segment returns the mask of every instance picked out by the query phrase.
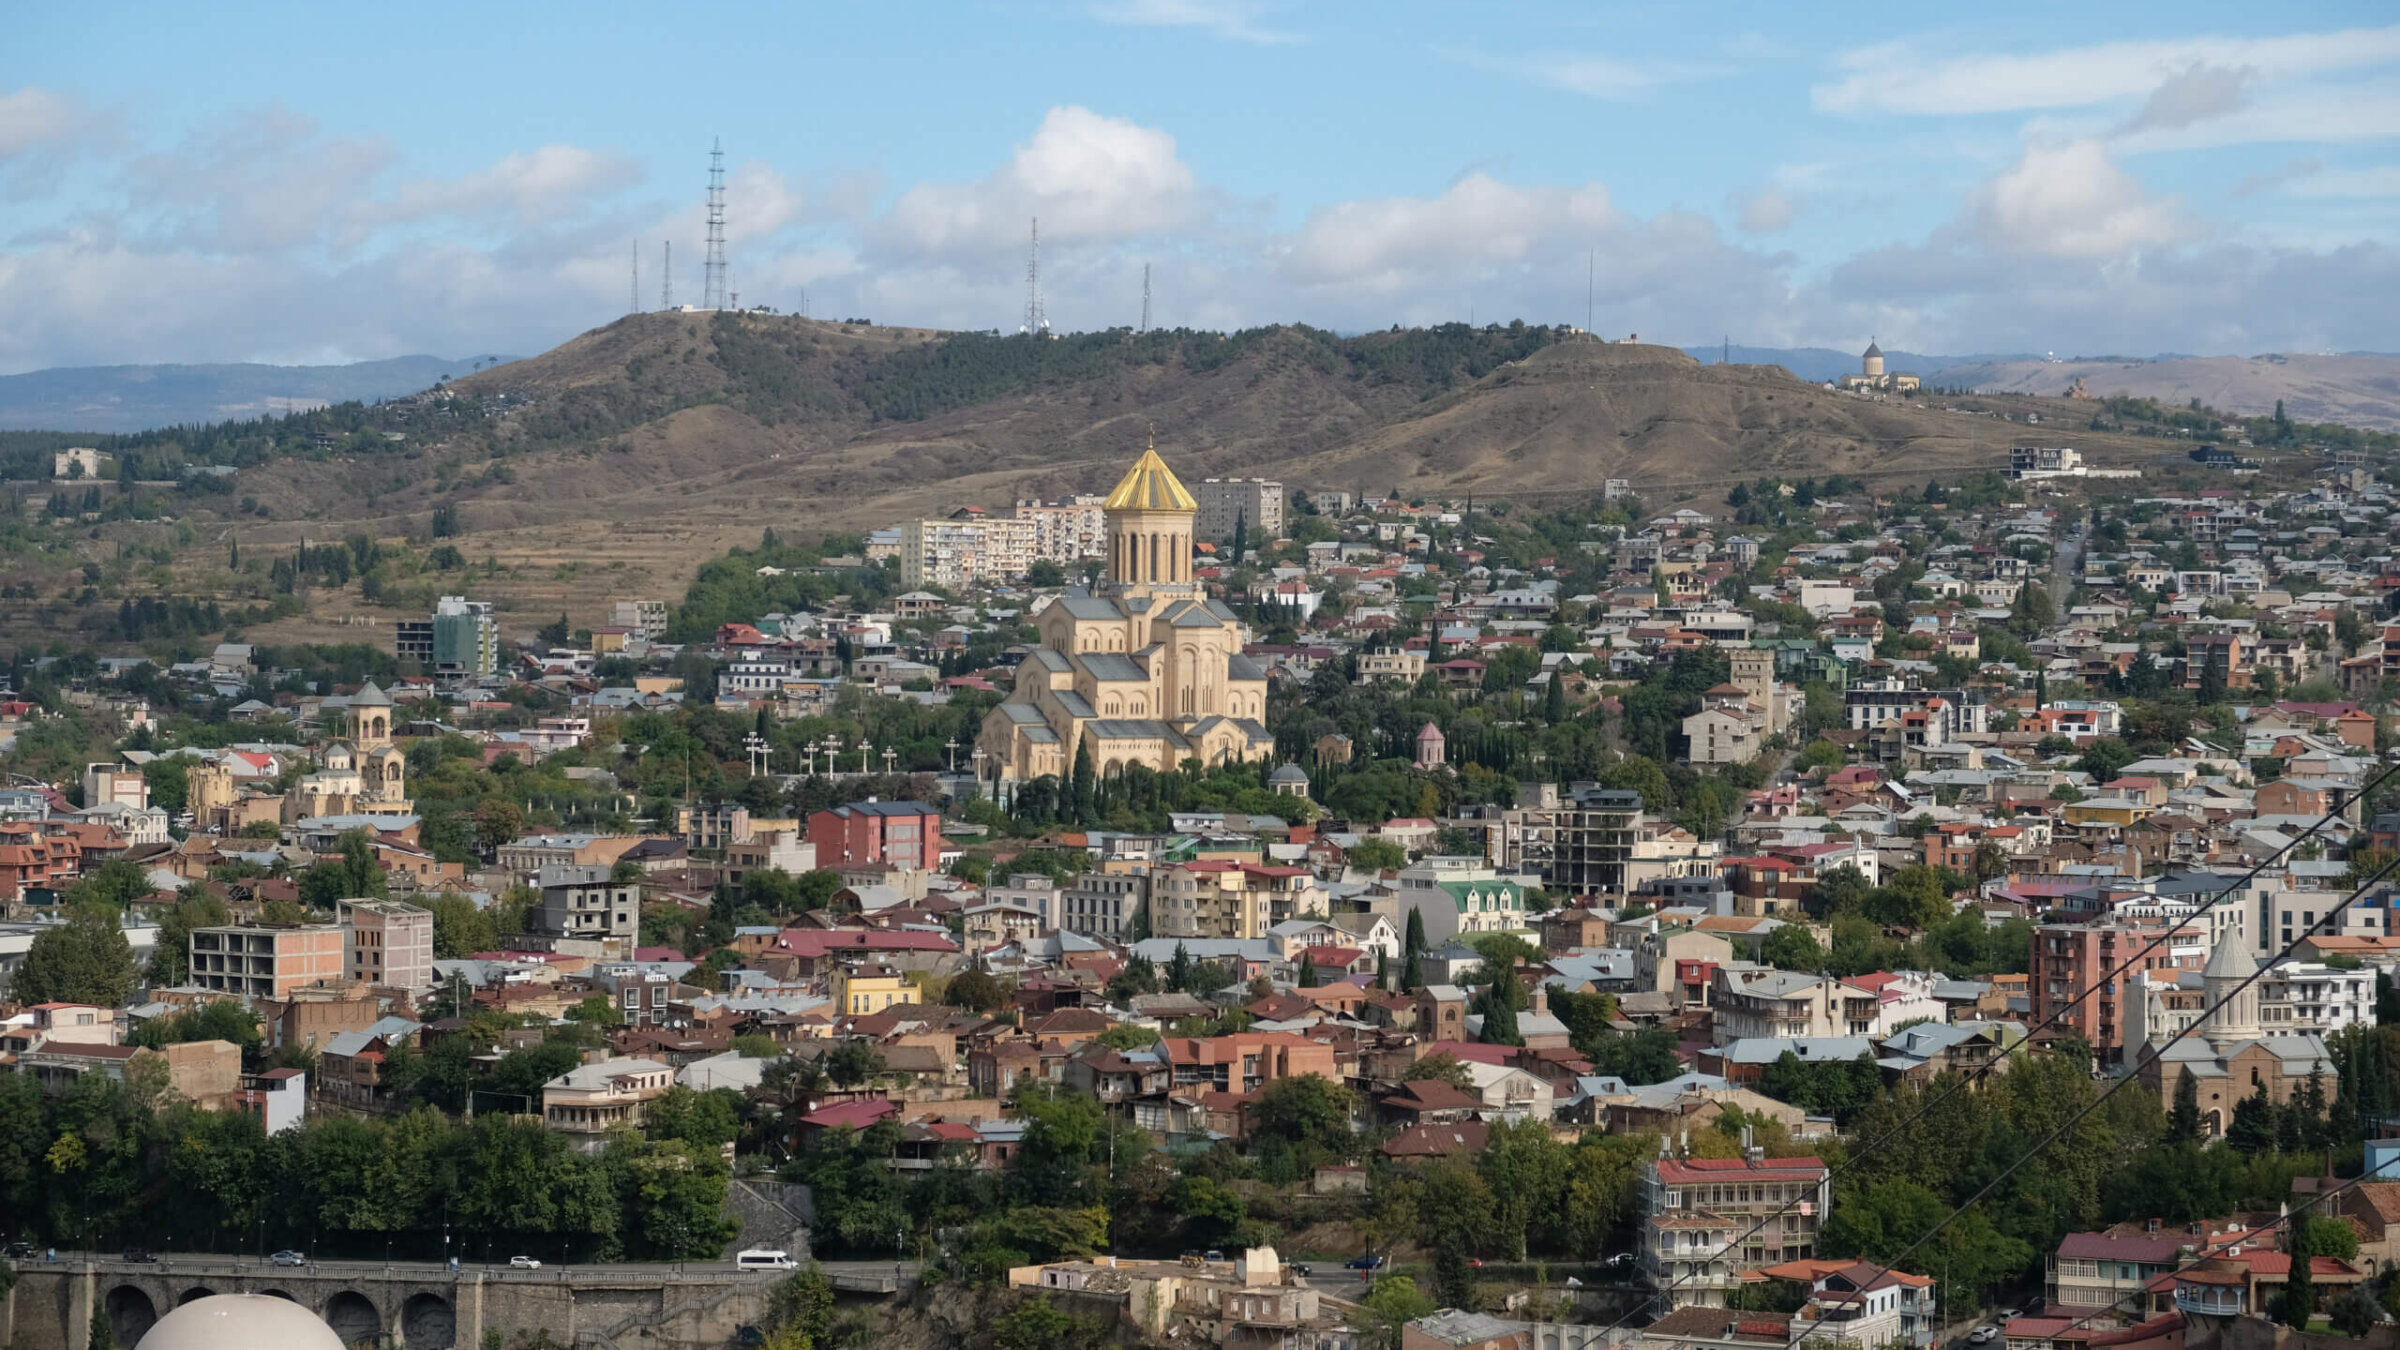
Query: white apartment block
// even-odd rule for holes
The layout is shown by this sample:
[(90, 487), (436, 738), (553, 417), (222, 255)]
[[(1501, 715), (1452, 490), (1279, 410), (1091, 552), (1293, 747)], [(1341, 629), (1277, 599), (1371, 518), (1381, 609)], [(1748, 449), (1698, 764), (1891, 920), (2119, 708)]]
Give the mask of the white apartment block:
[(935, 585), (955, 590), (979, 582), (1009, 580), (1023, 575), (1039, 555), (1035, 548), (1035, 523), (1026, 519), (914, 520), (902, 524), (899, 554), (903, 586), (911, 590)]
[(1199, 538), (1211, 540), (1230, 540), (1238, 523), (1246, 523), (1247, 537), (1253, 541), (1269, 541), (1282, 537), (1286, 496), (1281, 482), (1257, 478), (1234, 479), (1207, 478), (1194, 486), (1199, 509), (1195, 527)]
[(1105, 556), (1107, 542), (1102, 495), (1082, 495), (1053, 503), (1030, 499), (1018, 501), (1012, 509), (1012, 518), (1033, 525), (1033, 557), (1064, 564)]

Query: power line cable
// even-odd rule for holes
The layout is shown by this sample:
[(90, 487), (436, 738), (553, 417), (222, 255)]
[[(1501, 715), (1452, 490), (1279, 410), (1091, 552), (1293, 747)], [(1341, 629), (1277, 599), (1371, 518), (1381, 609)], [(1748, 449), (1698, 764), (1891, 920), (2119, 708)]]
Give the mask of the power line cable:
[[(1829, 1170), (1824, 1185), (1829, 1188), (1833, 1181), (1873, 1154), (1882, 1144), (1911, 1127), (1926, 1114), (1986, 1078), (2018, 1051), (2035, 1044), (2040, 1033), (2050, 1028), (2090, 996), (2115, 981), (2192, 922), (2235, 893), (2341, 817), (2338, 805), (2310, 825), (2307, 829), (2160, 932), (2157, 937), (2085, 987), (2018, 1040), (1959, 1078), (1947, 1091), (1923, 1100), (1915, 1112), (1851, 1152), (1840, 1164)], [(1796, 1197), (1767, 1213), (1726, 1245), (1734, 1248), (1794, 1211), (1803, 1201)], [(1612, 1333), (1693, 1276), (1680, 1276), (1633, 1306), (1606, 1329)], [(2377, 788), (2400, 772), (2400, 764), (2384, 768), (2357, 795), (2359, 799), (2369, 799)]]
[(2206, 1008), (2193, 1021), (2147, 1052), (2145, 1060), (2117, 1078), (2091, 1101), (2070, 1116), (1914, 1240), (1888, 1262), (1864, 1261), (1878, 1269), (1879, 1275), (1891, 1272), (1968, 1210), (1988, 1198), (1995, 1190), (2121, 1091), (2139, 1081), (2142, 1070), (2162, 1060), (2169, 1049), (2206, 1026), (2221, 1009), (2263, 979), (2267, 973), (2290, 958), (2301, 943), (2316, 935), (2319, 927), (2336, 921), (2341, 913), (2372, 889), (2377, 882), (2400, 866), (2400, 855), (2388, 860), (2320, 920), (2305, 927), (2298, 936)]

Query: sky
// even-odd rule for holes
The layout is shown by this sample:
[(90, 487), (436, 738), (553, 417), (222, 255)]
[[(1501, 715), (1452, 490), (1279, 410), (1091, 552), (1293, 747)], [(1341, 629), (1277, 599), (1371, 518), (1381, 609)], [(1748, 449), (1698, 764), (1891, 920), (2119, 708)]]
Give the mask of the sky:
[(1025, 320), (1028, 233), (1039, 218), (1044, 311), (1061, 331), (1137, 324), (1147, 266), (1155, 326), (1224, 329), (1293, 321), (1346, 331), (1469, 320), (1569, 323), (1655, 342), (2072, 355), (2400, 349), (2400, 15), (2387, 4), (2046, 3), (1874, 10), (1791, 4), (1629, 5), (1508, 0), (932, 0), (906, 4), (269, 5), (226, 2), (28, 7), (0, 46), (0, 374), (62, 365), (532, 354), (632, 308), (659, 306), (662, 246), (672, 245), (675, 301), (699, 303), (710, 145), (725, 149), (730, 287), (743, 304), (893, 324), (1013, 331)]

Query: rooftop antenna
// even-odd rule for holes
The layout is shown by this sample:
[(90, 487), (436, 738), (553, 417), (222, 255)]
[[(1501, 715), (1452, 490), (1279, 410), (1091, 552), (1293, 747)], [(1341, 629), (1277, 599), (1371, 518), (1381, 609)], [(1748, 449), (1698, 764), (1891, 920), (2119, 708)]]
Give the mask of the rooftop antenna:
[(1152, 294), (1151, 285), (1151, 266), (1146, 262), (1144, 267), (1140, 331), (1147, 332), (1151, 325)]
[(720, 139), (712, 144), (707, 201), (707, 234), (704, 261), (704, 308), (722, 309), (727, 307), (727, 275), (724, 251), (725, 219), (724, 177)]
[(631, 295), (629, 312), (640, 312), (639, 240), (633, 240), (631, 266)]
[(662, 241), (661, 310), (673, 310), (671, 270), (671, 241)]
[(1027, 299), (1024, 327), (1026, 334), (1038, 336), (1047, 332), (1048, 326), (1043, 308), (1038, 277), (1038, 216), (1032, 222), (1027, 275)]

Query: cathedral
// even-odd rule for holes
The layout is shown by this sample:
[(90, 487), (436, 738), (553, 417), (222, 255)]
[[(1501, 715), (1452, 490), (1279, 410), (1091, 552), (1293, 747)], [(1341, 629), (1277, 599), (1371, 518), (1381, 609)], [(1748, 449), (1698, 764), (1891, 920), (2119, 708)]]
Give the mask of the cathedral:
[(2142, 979), (2124, 983), (2131, 997), (2148, 1001), (2143, 1024), (2154, 1036), (2139, 1048), (2136, 1069), (2146, 1088), (2157, 1094), (2163, 1108), (2172, 1111), (2179, 1081), (2187, 1075), (2197, 1081), (2195, 1097), (2205, 1136), (2223, 1136), (2242, 1100), (2261, 1095), (2277, 1107), (2288, 1103), (2314, 1077), (2328, 1102), (2338, 1089), (2338, 1071), (2321, 1036), (2291, 1024), (2291, 1008), (2277, 1006), (2263, 997), (2258, 966), (2245, 947), (2239, 927), (2229, 927), (2220, 937), (2196, 982), (2184, 971), (2177, 986), (2199, 985), (2199, 1026), (2178, 1042), (2154, 1034), (2173, 1025), (2162, 1007), (2165, 994)]
[(406, 794), (406, 759), (392, 743), (393, 701), (370, 680), (346, 701), (351, 739), (330, 741), (321, 751), (319, 771), (301, 777), (286, 796), (283, 813), (285, 822), (329, 816), (360, 814), (407, 814), (413, 805)]
[(1242, 653), (1243, 633), (1237, 616), (1207, 595), (1191, 575), (1197, 502), (1151, 448), (1105, 499), (1106, 579), (1094, 595), (1067, 594), (1037, 616), (1040, 644), (1018, 665), (1013, 692), (987, 716), (978, 737), (979, 774), (1002, 793), (1013, 783), (1073, 773), (1079, 746), (1088, 745), (1094, 771), (1105, 778), (1135, 764), (1166, 772), (1189, 758), (1212, 764), (1265, 758), (1274, 744), (1263, 723), (1266, 698), (1265, 673)]

